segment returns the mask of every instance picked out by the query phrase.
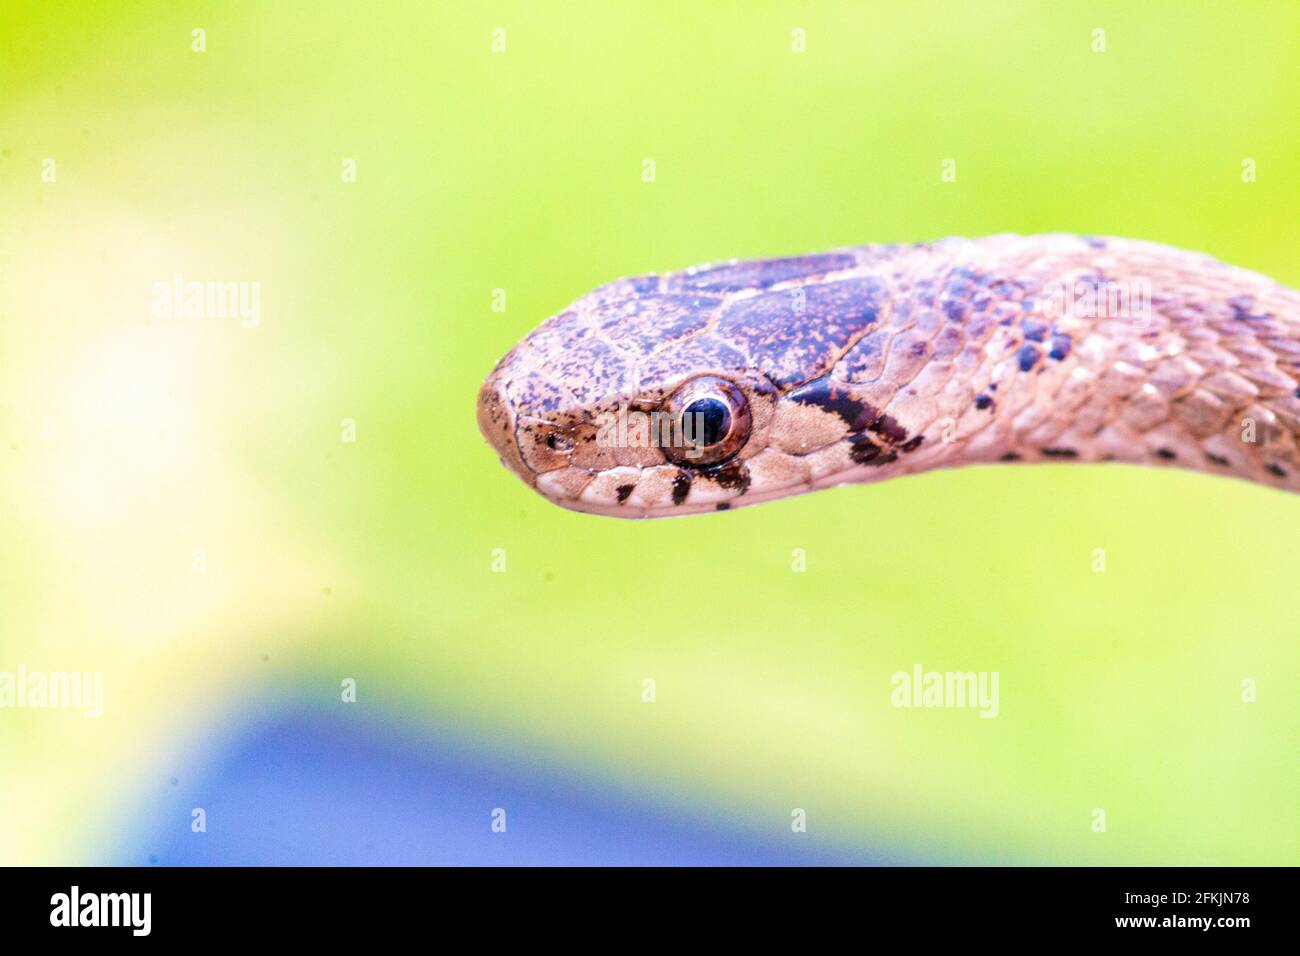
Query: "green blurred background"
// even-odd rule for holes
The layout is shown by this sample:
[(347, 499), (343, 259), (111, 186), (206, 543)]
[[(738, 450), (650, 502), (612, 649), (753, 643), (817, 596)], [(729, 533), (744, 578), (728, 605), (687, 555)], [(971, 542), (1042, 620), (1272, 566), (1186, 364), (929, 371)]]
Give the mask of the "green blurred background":
[[(1167, 471), (1059, 466), (956, 471), (802, 497), (728, 515), (637, 524), (577, 515), (546, 504), (502, 469), (474, 426), (475, 391), (494, 361), (539, 321), (605, 280), (725, 258), (793, 254), (858, 243), (1057, 230), (1142, 237), (1202, 251), (1300, 286), (1300, 6), (1278, 3), (73, 3), (9, 1), (0, 16), (0, 666), (104, 672), (105, 715), (0, 709), (0, 864), (130, 862), (157, 832), (189, 835), (190, 815), (158, 820), (148, 808), (183, 766), (201, 791), (220, 777), (201, 768), (238, 745), (243, 728), (288, 705), (420, 739), (436, 733), (485, 763), (526, 761), (625, 804), (732, 830), (793, 853), (809, 847), (922, 862), (1296, 864), (1300, 788), (1296, 567), (1300, 501), (1242, 483)], [(1001, 716), (891, 708), (889, 675), (914, 666), (1001, 672)], [(151, 316), (152, 286), (173, 277), (260, 283), (261, 324)], [(807, 810), (808, 833), (791, 834), (791, 808)], [(340, 680), (357, 680), (357, 703), (340, 702)], [(940, 182), (943, 159), (957, 160), (957, 182)], [(807, 552), (807, 572), (791, 573), (793, 548)]]

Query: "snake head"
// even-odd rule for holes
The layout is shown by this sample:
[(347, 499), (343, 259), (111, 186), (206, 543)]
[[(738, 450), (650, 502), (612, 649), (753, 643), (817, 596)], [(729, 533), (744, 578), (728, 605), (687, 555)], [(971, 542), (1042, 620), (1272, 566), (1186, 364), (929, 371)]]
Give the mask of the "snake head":
[[(546, 321), (499, 362), (479, 392), (479, 427), (507, 467), (551, 501), (575, 510), (626, 517), (651, 517), (724, 510), (816, 487), (816, 479), (854, 467), (851, 423), (834, 403), (843, 398), (814, 384), (844, 352), (845, 345), (874, 323), (881, 285), (872, 277), (833, 275), (856, 267), (853, 254), (838, 254), (726, 264), (666, 275), (626, 279), (598, 289)], [(804, 399), (830, 403), (812, 408), (790, 400), (801, 388)], [(823, 450), (834, 458), (818, 471), (815, 454)]]
[[(721, 510), (749, 488), (746, 461), (760, 450), (775, 408), (778, 390), (741, 355), (715, 341), (680, 334), (703, 326), (715, 302), (700, 296), (642, 297), (601, 307), (610, 292), (601, 290), (546, 322), (501, 360), (480, 389), (477, 414), (480, 430), (508, 468), (550, 500), (573, 510), (629, 517), (644, 517)], [(658, 328), (650, 340), (676, 334), (678, 347), (656, 355), (652, 348), (630, 348), (632, 325)], [(599, 320), (619, 318), (602, 328)]]

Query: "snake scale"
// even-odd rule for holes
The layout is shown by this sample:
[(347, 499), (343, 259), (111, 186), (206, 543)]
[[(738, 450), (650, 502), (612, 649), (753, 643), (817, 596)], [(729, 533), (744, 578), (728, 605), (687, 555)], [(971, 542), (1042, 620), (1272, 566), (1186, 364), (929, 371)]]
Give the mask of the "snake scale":
[(478, 425), (505, 465), (553, 502), (578, 511), (625, 517), (651, 517), (719, 511), (846, 483), (874, 481), (943, 467), (1002, 462), (1123, 462), (1188, 468), (1300, 491), (1300, 294), (1267, 278), (1198, 254), (1140, 240), (1051, 234), (852, 247), (814, 255), (730, 262), (620, 280), (597, 289), (544, 322), (498, 362), (478, 393)]

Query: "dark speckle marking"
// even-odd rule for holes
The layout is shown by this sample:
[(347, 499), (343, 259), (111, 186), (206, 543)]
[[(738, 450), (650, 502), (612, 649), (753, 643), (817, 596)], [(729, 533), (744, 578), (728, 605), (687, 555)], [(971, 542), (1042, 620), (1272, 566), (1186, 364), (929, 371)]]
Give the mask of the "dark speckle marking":
[(1035, 342), (1043, 342), (1047, 334), (1047, 325), (1042, 322), (1026, 318), (1022, 320), (1021, 327), (1026, 339)]
[(900, 446), (902, 452), (911, 452), (921, 445), (924, 439), (924, 435), (916, 435)]
[(1210, 453), (1207, 453), (1207, 459), (1214, 464), (1222, 467), (1226, 467), (1230, 465), (1230, 461), (1226, 458), (1222, 456)]
[(1254, 303), (1253, 297), (1247, 295), (1232, 297), (1227, 303), (1232, 308), (1235, 320), (1244, 321), (1249, 320), (1253, 317), (1251, 313)]
[(1177, 458), (1177, 454), (1173, 450), (1166, 448), (1160, 448), (1156, 450), (1156, 455), (1160, 458), (1166, 460), (1174, 460)]
[(636, 485), (632, 484), (619, 485), (616, 490), (617, 500), (620, 504), (626, 501)]
[(640, 351), (644, 356), (663, 343), (684, 339), (699, 331), (711, 320), (720, 298), (696, 294), (639, 295), (632, 299), (620, 298), (594, 306), (590, 316), (607, 340), (621, 348)]
[(1003, 454), (999, 459), (1001, 462), (1013, 462), (1022, 460), (1022, 456), (1014, 451), (1010, 451)]
[(1077, 450), (1069, 448), (1046, 447), (1041, 449), (1041, 453), (1045, 456), (1055, 458), (1064, 458), (1068, 459), (1077, 458), (1078, 454)]
[(986, 394), (981, 393), (975, 397), (975, 407), (979, 410), (987, 410), (993, 408), (994, 404), (993, 398)]
[(717, 320), (715, 334), (745, 352), (751, 360), (761, 364), (771, 380), (781, 388), (792, 387), (829, 369), (843, 343), (852, 340), (875, 323), (879, 309), (886, 298), (883, 282), (871, 276), (822, 282), (800, 287), (801, 296), (796, 299), (789, 290), (764, 292), (730, 302)]
[(1072, 340), (1068, 335), (1060, 334), (1053, 334), (1051, 341), (1051, 349), (1048, 356), (1053, 360), (1062, 361), (1069, 355), (1072, 345)]
[(730, 502), (718, 502), (715, 506), (715, 510), (720, 512), (729, 510), (730, 506)]
[(1285, 478), (1288, 473), (1276, 464), (1268, 464), (1266, 467), (1269, 472), (1280, 478)]
[(1038, 348), (1031, 344), (1025, 344), (1018, 352), (1017, 357), (1020, 370), (1024, 372), (1030, 371), (1037, 363), (1040, 356), (1040, 352)]
[(671, 494), (674, 505), (681, 505), (685, 500), (690, 490), (692, 479), (689, 473), (680, 470), (673, 480)]

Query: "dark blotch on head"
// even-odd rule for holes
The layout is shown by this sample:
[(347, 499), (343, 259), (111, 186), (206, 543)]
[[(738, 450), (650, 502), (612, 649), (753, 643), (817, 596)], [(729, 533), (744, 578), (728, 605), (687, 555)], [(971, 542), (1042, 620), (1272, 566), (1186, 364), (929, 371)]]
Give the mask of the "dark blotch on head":
[(994, 401), (992, 397), (986, 394), (981, 393), (975, 397), (975, 407), (979, 410), (984, 410), (991, 409), (994, 405)]
[(1173, 450), (1166, 448), (1160, 448), (1156, 450), (1157, 456), (1165, 460), (1173, 460), (1177, 458), (1177, 454)]
[(888, 415), (880, 415), (869, 423), (868, 429), (892, 442), (897, 443), (904, 441), (907, 437), (907, 432), (895, 419)]
[(729, 510), (730, 506), (730, 502), (718, 502), (715, 506), (715, 511), (725, 511)]
[(864, 434), (859, 433), (850, 437), (850, 459), (858, 464), (864, 464), (876, 459), (883, 449)]
[(877, 444), (866, 434), (860, 433), (850, 437), (850, 458), (855, 464), (878, 466), (897, 460), (897, 452), (887, 449)]
[(1002, 455), (999, 460), (1003, 462), (1013, 462), (1022, 460), (1022, 456), (1014, 451), (1007, 452)]
[(789, 396), (792, 400), (801, 404), (818, 406), (829, 412), (839, 415), (853, 432), (859, 432), (866, 428), (876, 415), (876, 411), (869, 406), (853, 398), (848, 389), (831, 380), (829, 376), (822, 376), (793, 391)]
[(684, 502), (690, 490), (692, 479), (689, 473), (684, 471), (679, 471), (677, 475), (673, 478), (671, 496), (674, 504), (679, 505)]
[(626, 501), (634, 489), (635, 485), (631, 484), (617, 486), (616, 490), (617, 500), (620, 504)]
[(714, 468), (701, 470), (701, 475), (714, 481), (720, 486), (729, 490), (737, 490), (738, 494), (743, 494), (748, 488), (751, 480), (748, 468), (742, 463), (734, 460)]
[(1230, 465), (1230, 461), (1225, 457), (1219, 455), (1207, 453), (1207, 459), (1214, 464), (1222, 467), (1226, 467)]
[(1041, 449), (1041, 453), (1047, 457), (1062, 458), (1077, 458), (1078, 453), (1075, 449), (1067, 448), (1046, 447)]
[(1280, 478), (1285, 478), (1287, 475), (1286, 471), (1276, 464), (1269, 463), (1266, 467), (1269, 472)]
[(1049, 353), (1050, 358), (1057, 361), (1062, 361), (1069, 355), (1072, 345), (1072, 340), (1068, 335), (1060, 334), (1053, 334), (1051, 341), (1051, 349)]
[(913, 451), (921, 445), (924, 439), (924, 435), (917, 435), (902, 444), (901, 449), (904, 452), (909, 452)]

